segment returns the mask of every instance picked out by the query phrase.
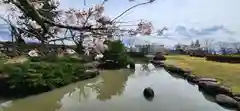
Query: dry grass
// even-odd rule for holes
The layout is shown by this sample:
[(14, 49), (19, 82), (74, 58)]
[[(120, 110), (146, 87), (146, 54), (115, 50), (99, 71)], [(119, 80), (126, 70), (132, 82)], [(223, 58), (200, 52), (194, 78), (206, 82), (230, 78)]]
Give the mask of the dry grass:
[(178, 66), (182, 68), (186, 68), (192, 70), (193, 73), (199, 76), (207, 77), (211, 77), (216, 78), (220, 80), (226, 85), (231, 87), (233, 91), (233, 92), (240, 93), (240, 64), (219, 63), (217, 62), (207, 61), (203, 58), (192, 57), (181, 55), (174, 55), (172, 56), (170, 55), (165, 57), (167, 57), (167, 59), (166, 63)]

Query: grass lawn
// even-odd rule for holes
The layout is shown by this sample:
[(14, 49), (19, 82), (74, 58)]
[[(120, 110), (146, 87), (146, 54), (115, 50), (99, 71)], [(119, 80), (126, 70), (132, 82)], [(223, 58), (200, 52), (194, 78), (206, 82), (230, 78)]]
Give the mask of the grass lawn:
[(235, 93), (240, 93), (240, 64), (219, 63), (217, 62), (207, 61), (203, 58), (192, 57), (183, 55), (168, 55), (167, 58), (166, 63), (168, 64), (175, 65), (181, 68), (184, 68), (189, 69), (195, 74), (199, 76), (207, 77), (211, 77), (219, 79), (225, 85), (230, 86)]

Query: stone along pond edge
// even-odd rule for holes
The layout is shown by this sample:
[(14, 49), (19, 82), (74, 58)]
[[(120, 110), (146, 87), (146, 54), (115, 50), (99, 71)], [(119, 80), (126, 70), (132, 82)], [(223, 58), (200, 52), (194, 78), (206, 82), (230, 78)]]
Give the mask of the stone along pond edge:
[(165, 64), (160, 65), (160, 67), (162, 67), (168, 72), (171, 74), (176, 74), (184, 79), (188, 81), (188, 83), (195, 85), (197, 85), (200, 91), (207, 94), (211, 96), (215, 99), (214, 102), (218, 103), (218, 104), (227, 108), (238, 109), (236, 110), (240, 111), (240, 94), (234, 94), (231, 89), (232, 88), (227, 87), (220, 83), (221, 82), (214, 78), (211, 78), (201, 77), (194, 74), (189, 70), (186, 70), (173, 65)]

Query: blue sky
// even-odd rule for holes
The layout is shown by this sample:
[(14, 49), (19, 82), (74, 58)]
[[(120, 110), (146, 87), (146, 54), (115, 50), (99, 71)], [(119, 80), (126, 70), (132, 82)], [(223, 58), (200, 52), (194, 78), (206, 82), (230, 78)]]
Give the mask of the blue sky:
[[(161, 37), (144, 37), (138, 38), (146, 41), (158, 43), (165, 44), (169, 45), (177, 43), (187, 43), (193, 40), (198, 39), (203, 40), (208, 39), (212, 39), (216, 41), (224, 41), (231, 42), (240, 41), (240, 16), (239, 9), (240, 11), (239, 3), (240, 5), (240, 0), (157, 0), (152, 4), (138, 7), (132, 10), (125, 15), (124, 15), (122, 20), (127, 21), (133, 21), (141, 19), (145, 19), (153, 22), (155, 29), (161, 28), (165, 26), (170, 29)], [(145, 0), (135, 0), (135, 2), (128, 2), (128, 0), (109, 0), (105, 5), (106, 12), (105, 13), (111, 17), (114, 17), (123, 11), (127, 8), (135, 4)], [(97, 3), (100, 3), (101, 0), (87, 0), (87, 6), (83, 6), (83, 0), (61, 0), (61, 8), (68, 8), (72, 7), (81, 9), (86, 8)], [(3, 10), (0, 14), (4, 14)]]

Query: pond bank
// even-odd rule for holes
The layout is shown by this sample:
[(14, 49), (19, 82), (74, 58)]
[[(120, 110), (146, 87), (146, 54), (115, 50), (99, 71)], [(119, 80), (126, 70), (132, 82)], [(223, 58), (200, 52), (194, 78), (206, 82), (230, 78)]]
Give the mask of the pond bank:
[(220, 83), (220, 81), (214, 78), (207, 78), (198, 76), (194, 74), (189, 70), (183, 69), (179, 67), (172, 65), (166, 64), (162, 67), (166, 68), (164, 69), (170, 73), (173, 73), (179, 75), (182, 79), (186, 79), (190, 84), (197, 85), (200, 91), (202, 91), (205, 93), (207, 93), (213, 97), (215, 102), (225, 107), (233, 108), (239, 110), (240, 110), (240, 95), (236, 94), (233, 94), (232, 90), (228, 87), (227, 87)]
[(167, 58), (166, 63), (169, 64), (177, 66), (181, 68), (191, 70), (192, 72), (193, 73), (199, 76), (207, 77), (211, 78), (215, 78), (222, 81), (222, 83), (223, 83), (228, 86), (231, 87), (234, 93), (240, 93), (240, 64), (221, 63), (217, 62), (208, 61), (203, 58), (193, 57), (188, 56), (184, 55), (169, 55), (165, 57)]

